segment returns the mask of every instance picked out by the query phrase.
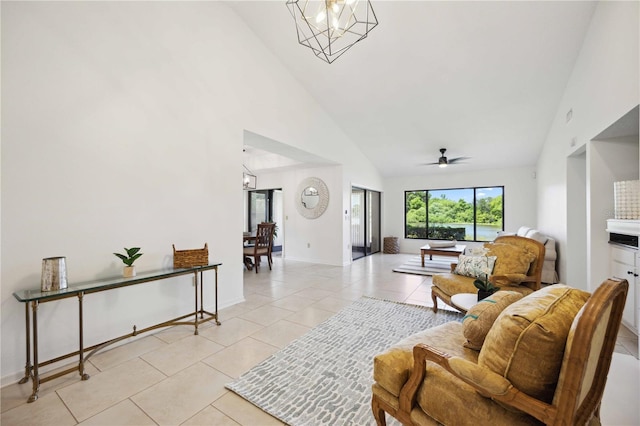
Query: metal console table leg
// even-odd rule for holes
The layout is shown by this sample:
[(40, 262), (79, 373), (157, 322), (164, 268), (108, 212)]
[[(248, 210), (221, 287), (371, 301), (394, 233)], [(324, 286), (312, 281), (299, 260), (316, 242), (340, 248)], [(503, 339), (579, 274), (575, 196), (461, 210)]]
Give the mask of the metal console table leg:
[(38, 366), (38, 338), (37, 321), (37, 317), (38, 301), (32, 301), (32, 313), (33, 319), (32, 323), (33, 331), (33, 378), (32, 395), (28, 399), (29, 403), (36, 401), (38, 399), (38, 395), (40, 384), (40, 380)]

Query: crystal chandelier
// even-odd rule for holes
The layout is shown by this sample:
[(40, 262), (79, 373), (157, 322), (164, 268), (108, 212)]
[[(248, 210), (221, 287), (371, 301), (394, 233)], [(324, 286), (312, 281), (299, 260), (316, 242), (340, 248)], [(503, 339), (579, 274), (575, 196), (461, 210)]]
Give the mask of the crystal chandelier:
[(314, 54), (326, 62), (331, 63), (345, 52), (357, 42), (366, 38), (368, 34), (378, 23), (376, 16), (369, 0), (287, 0), (287, 5), (295, 21), (299, 43), (313, 50)]

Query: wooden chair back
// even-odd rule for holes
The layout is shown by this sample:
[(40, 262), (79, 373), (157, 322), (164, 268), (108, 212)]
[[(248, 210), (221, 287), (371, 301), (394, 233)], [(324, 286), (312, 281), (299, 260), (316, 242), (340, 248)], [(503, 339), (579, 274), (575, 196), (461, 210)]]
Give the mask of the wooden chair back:
[(562, 366), (553, 402), (555, 412), (550, 423), (557, 425), (567, 425), (586, 424), (593, 417), (599, 417), (599, 411), (621, 321), (629, 285), (626, 280), (608, 279), (599, 286), (575, 318), (568, 337)]
[(271, 247), (272, 243), (273, 231), (274, 225), (267, 223), (261, 223), (257, 225), (256, 237), (255, 242), (255, 251), (258, 252), (265, 251), (265, 250), (269, 251)]

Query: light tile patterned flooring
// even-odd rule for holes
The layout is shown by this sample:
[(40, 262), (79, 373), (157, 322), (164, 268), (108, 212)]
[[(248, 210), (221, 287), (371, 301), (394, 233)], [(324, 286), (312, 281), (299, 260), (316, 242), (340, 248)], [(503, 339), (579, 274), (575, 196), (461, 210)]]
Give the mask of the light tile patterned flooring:
[[(244, 294), (247, 301), (220, 311), (222, 326), (218, 327), (208, 322), (197, 337), (188, 326), (178, 326), (140, 338), (92, 357), (86, 369), (92, 379), (83, 382), (73, 373), (42, 384), (38, 401), (31, 404), (25, 403), (31, 388), (30, 384), (5, 386), (1, 392), (1, 422), (2, 426), (23, 425), (227, 425), (276, 425), (280, 422), (224, 388), (226, 384), (363, 295), (417, 304), (430, 305), (430, 277), (392, 273), (392, 269), (412, 256), (378, 254), (357, 261), (345, 268), (281, 260), (276, 257), (273, 270), (263, 267), (258, 274), (252, 271), (244, 271)], [(602, 411), (603, 425), (631, 425), (640, 424), (637, 404), (628, 404), (630, 395), (639, 395), (639, 366), (637, 337), (627, 329), (620, 333)]]

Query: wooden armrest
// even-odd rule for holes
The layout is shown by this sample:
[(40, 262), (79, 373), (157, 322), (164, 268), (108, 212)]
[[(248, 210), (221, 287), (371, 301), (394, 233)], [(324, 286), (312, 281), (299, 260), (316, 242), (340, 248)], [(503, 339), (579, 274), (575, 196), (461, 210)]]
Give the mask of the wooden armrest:
[(426, 374), (426, 361), (434, 362), (459, 379), (473, 387), (480, 395), (500, 402), (522, 411), (545, 423), (549, 423), (555, 416), (556, 408), (542, 401), (536, 399), (518, 390), (505, 378), (494, 372), (459, 357), (455, 357), (425, 344), (418, 344), (413, 348), (414, 364), (412, 374), (400, 393), (400, 407), (402, 411), (410, 412), (416, 401), (417, 391), (422, 383)]
[(452, 274), (457, 266), (457, 263), (451, 263), (450, 266), (450, 272), (451, 270)]

